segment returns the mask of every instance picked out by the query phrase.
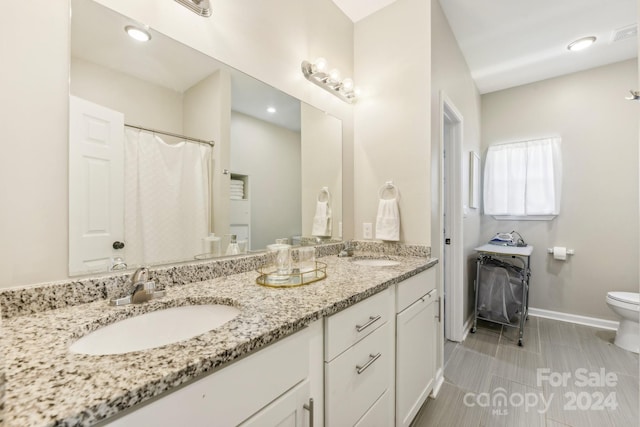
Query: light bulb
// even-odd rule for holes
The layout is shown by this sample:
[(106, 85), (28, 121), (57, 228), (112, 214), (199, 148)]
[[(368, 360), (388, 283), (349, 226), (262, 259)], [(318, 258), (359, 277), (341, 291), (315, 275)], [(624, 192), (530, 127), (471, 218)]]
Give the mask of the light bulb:
[(266, 110), (267, 112), (273, 114), (277, 112), (275, 111), (277, 111), (275, 107), (271, 106), (268, 106)]
[(350, 78), (345, 78), (342, 82), (342, 89), (346, 92), (350, 92), (352, 91), (354, 87), (354, 83), (352, 79)]
[(130, 37), (138, 41), (145, 42), (150, 40), (151, 36), (149, 32), (144, 29), (143, 29), (130, 25), (125, 27), (125, 30)]
[(314, 63), (315, 70), (318, 72), (323, 72), (326, 70), (327, 66), (327, 62), (325, 58), (320, 57), (316, 59)]
[(334, 83), (337, 83), (340, 79), (340, 74), (339, 70), (334, 68), (330, 71), (329, 72), (329, 80)]
[(596, 41), (596, 37), (592, 36), (588, 37), (585, 37), (577, 40), (568, 45), (567, 49), (573, 51), (577, 51), (582, 50), (592, 45)]

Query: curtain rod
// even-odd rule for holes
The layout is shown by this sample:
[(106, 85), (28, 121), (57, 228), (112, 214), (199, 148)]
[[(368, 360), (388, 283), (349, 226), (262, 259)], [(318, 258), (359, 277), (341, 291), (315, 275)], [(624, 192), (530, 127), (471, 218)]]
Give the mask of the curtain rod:
[(183, 135), (152, 129), (130, 124), (125, 124), (126, 127), (128, 127), (146, 131), (154, 133), (157, 133), (165, 135), (184, 139), (190, 141), (209, 145), (214, 148), (215, 142), (213, 141), (208, 141), (200, 139), (188, 137)]
[(551, 139), (562, 138), (558, 135), (553, 136), (543, 137), (538, 138), (521, 140), (515, 141), (510, 141), (491, 144), (490, 146), (498, 146), (512, 144), (531, 142), (545, 140)]

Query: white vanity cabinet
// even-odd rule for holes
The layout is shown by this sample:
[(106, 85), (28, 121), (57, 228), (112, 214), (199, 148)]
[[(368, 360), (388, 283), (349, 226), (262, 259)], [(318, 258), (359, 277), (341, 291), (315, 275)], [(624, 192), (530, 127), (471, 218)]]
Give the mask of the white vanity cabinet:
[(433, 388), (436, 370), (437, 326), (438, 302), (436, 284), (436, 269), (432, 268), (397, 284), (396, 315), (396, 427), (408, 426), (426, 400)]
[(322, 414), (318, 414), (312, 399), (314, 393), (319, 393), (320, 413), (322, 402), (322, 321), (316, 321), (307, 328), (266, 347), (224, 368), (165, 395), (147, 404), (132, 408), (128, 413), (103, 423), (112, 426), (173, 426), (184, 425), (192, 427), (203, 426), (288, 426), (303, 427), (310, 426), (310, 416), (315, 411), (315, 425), (322, 425)]
[(325, 421), (327, 427), (360, 426), (379, 426), (384, 427), (393, 425), (393, 410), (394, 332), (395, 328), (393, 306), (394, 297), (393, 288), (389, 288), (336, 314), (325, 319)]

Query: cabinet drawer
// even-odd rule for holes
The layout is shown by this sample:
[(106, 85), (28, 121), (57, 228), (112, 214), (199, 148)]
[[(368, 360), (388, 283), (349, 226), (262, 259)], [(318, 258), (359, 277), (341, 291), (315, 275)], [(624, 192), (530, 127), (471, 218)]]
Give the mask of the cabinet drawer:
[(393, 425), (393, 414), (394, 408), (390, 390), (387, 390), (375, 403), (355, 425), (354, 427), (388, 427)]
[(375, 331), (332, 361), (325, 364), (325, 382), (326, 426), (351, 426), (355, 424), (387, 389), (393, 387), (393, 330), (388, 322), (384, 324)]
[(400, 312), (412, 304), (421, 297), (436, 287), (437, 276), (436, 273), (436, 268), (433, 267), (427, 270), (409, 278), (397, 284), (396, 313)]
[(325, 319), (325, 361), (329, 361), (333, 359), (352, 345), (365, 337), (387, 322), (391, 314), (392, 295), (393, 289), (387, 289), (338, 313)]

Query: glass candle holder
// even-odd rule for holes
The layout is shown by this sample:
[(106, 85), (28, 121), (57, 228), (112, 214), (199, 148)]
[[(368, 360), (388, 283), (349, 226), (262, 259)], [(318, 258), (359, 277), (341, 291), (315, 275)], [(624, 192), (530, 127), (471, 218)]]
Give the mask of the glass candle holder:
[(301, 273), (306, 273), (314, 271), (316, 269), (315, 260), (315, 247), (300, 247), (298, 250), (298, 258), (297, 267)]
[(276, 273), (280, 275), (286, 275), (291, 274), (292, 270), (291, 245), (286, 244), (272, 244), (267, 246), (267, 250), (274, 259), (274, 265)]

